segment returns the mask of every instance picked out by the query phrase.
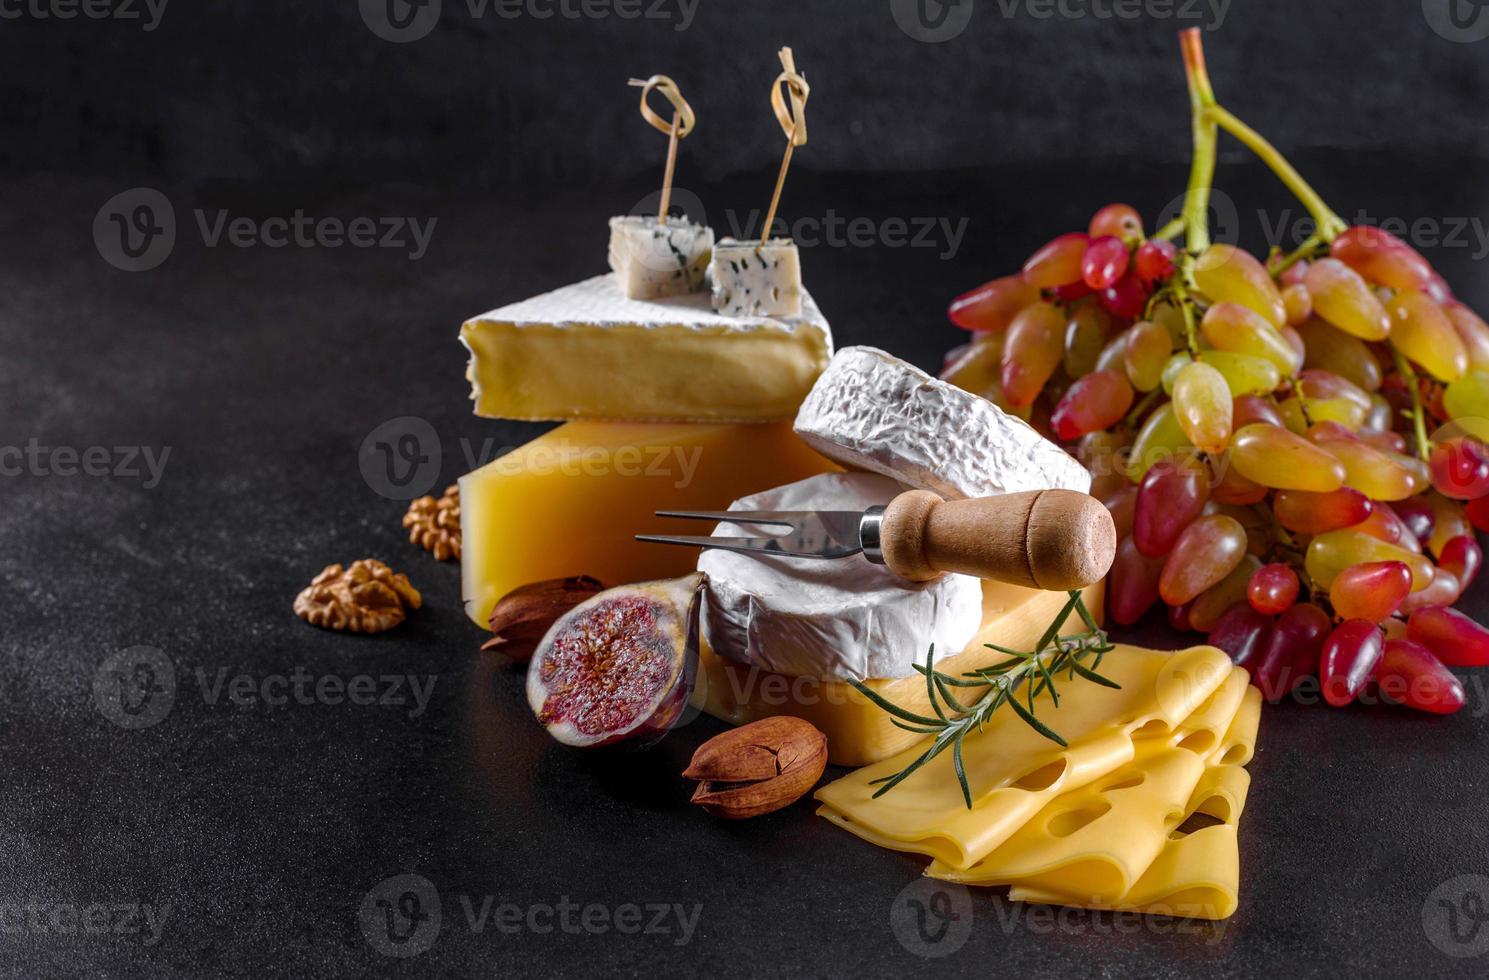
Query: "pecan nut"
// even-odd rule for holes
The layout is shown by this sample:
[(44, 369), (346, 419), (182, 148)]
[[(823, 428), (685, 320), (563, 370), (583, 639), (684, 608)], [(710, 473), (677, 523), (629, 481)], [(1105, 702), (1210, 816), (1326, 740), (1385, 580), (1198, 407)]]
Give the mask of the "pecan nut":
[(514, 589), (496, 603), (489, 618), (489, 626), (494, 635), (482, 645), (481, 650), (497, 650), (513, 660), (524, 661), (530, 659), (537, 645), (556, 621), (579, 604), (605, 590), (601, 582), (589, 576), (583, 575), (531, 583)]
[(450, 485), (439, 499), (427, 494), (412, 501), (402, 520), (402, 526), (410, 531), (409, 541), (431, 552), (438, 561), (459, 560), (461, 556), (460, 498), (458, 485)]
[(339, 564), (328, 565), (294, 600), (294, 612), (315, 627), (365, 633), (383, 632), (403, 622), (409, 609), (418, 609), (422, 602), (420, 594), (404, 575), (395, 573), (386, 564), (374, 559), (356, 560), (348, 569)]
[(795, 717), (782, 716), (763, 719), (723, 733), (700, 746), (683, 776), (700, 781), (691, 799), (712, 814), (729, 819), (741, 819), (769, 813), (789, 805), (811, 790), (824, 772), (828, 758), (827, 737), (808, 722)]

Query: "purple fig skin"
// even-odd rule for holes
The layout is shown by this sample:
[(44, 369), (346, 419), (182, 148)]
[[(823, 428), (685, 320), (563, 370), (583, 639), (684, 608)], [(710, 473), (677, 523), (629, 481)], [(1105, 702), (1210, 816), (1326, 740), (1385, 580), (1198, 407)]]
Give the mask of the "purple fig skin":
[[(684, 714), (697, 676), (699, 649), (699, 609), (705, 576), (697, 573), (680, 579), (635, 584), (606, 590), (581, 603), (555, 622), (539, 644), (528, 667), (527, 695), (535, 716), (558, 742), (575, 747), (595, 747), (629, 741), (648, 745), (662, 738)], [(648, 636), (595, 638), (586, 641), (587, 626), (614, 627), (602, 620), (606, 607), (633, 606), (645, 602), (654, 632)], [(654, 655), (666, 649), (672, 657), (664, 688), (638, 694), (636, 686), (648, 680), (644, 672), (656, 673), (660, 665)], [(599, 669), (636, 671), (632, 684), (598, 685), (592, 675), (600, 658)], [(616, 660), (629, 654), (632, 661)], [(610, 646), (595, 647), (608, 639)]]

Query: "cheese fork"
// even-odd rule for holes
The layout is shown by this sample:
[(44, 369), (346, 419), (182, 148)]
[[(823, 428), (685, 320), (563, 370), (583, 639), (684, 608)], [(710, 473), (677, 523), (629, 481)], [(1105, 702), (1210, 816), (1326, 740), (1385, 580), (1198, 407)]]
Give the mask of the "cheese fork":
[(811, 559), (839, 559), (858, 554), (910, 581), (929, 581), (948, 571), (1045, 590), (1081, 589), (1104, 577), (1116, 553), (1115, 527), (1107, 507), (1088, 495), (1064, 489), (1051, 489), (948, 502), (926, 490), (906, 491), (885, 505), (858, 511), (657, 511), (657, 517), (713, 521), (782, 529), (781, 533), (746, 536), (692, 536), (636, 535), (640, 541)]

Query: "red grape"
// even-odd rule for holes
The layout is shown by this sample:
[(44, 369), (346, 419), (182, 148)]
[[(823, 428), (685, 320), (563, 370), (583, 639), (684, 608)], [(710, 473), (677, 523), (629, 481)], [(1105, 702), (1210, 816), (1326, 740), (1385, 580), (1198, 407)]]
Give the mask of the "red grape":
[(1136, 273), (1141, 282), (1150, 288), (1168, 280), (1174, 273), (1177, 247), (1167, 240), (1157, 239), (1145, 242), (1137, 249), (1133, 260)]
[(1323, 696), (1330, 705), (1341, 707), (1351, 703), (1365, 686), (1380, 660), (1384, 650), (1384, 637), (1375, 622), (1364, 619), (1349, 619), (1333, 629), (1325, 641), (1322, 650), (1320, 668)]
[(1208, 634), (1208, 642), (1226, 652), (1234, 663), (1254, 672), (1254, 662), (1265, 647), (1272, 625), (1271, 618), (1255, 611), (1246, 601), (1234, 603), (1221, 617)]
[(1321, 647), (1331, 625), (1328, 615), (1318, 606), (1310, 603), (1301, 603), (1293, 606), (1280, 616), (1273, 625), (1269, 638), (1252, 673), (1254, 681), (1269, 701), (1276, 701), (1294, 690), (1318, 669)]
[(1380, 692), (1409, 707), (1438, 714), (1451, 714), (1461, 709), (1466, 701), (1463, 684), (1429, 649), (1412, 640), (1390, 639), (1385, 643), (1383, 655), (1377, 669), (1377, 681)]
[(1131, 269), (1115, 283), (1099, 291), (1098, 298), (1103, 307), (1116, 316), (1126, 319), (1134, 319), (1142, 314), (1148, 298), (1148, 293)]
[(1444, 441), (1433, 447), (1429, 462), (1432, 484), (1444, 496), (1464, 500), (1476, 499), (1489, 494), (1489, 450), (1479, 440), (1468, 437), (1456, 437)]
[(1107, 235), (1090, 240), (1081, 262), (1081, 279), (1093, 290), (1103, 290), (1117, 282), (1127, 270), (1129, 262), (1129, 252), (1122, 240), (1114, 236)]
[(1278, 522), (1287, 530), (1302, 534), (1315, 535), (1359, 524), (1371, 515), (1375, 505), (1359, 491), (1346, 487), (1326, 493), (1316, 493), (1294, 490), (1281, 490), (1274, 496), (1273, 509)]
[(1036, 251), (1025, 263), (1022, 270), (1022, 277), (1027, 284), (1036, 288), (1054, 288), (1081, 280), (1081, 263), (1089, 238), (1085, 233), (1074, 232), (1058, 236)]
[(1159, 598), (1158, 585), (1164, 562), (1163, 558), (1150, 558), (1141, 554), (1130, 537), (1121, 539), (1109, 576), (1107, 592), (1108, 611), (1113, 621), (1124, 626), (1133, 624), (1145, 614)]
[(1434, 606), (1415, 611), (1408, 621), (1408, 638), (1429, 648), (1441, 662), (1449, 666), (1470, 667), (1489, 666), (1489, 631), (1466, 615), (1454, 609), (1442, 606)]
[(1134, 514), (1134, 543), (1144, 555), (1154, 558), (1166, 556), (1171, 552), (1180, 535), (1200, 514), (1208, 498), (1209, 483), (1205, 469), (1189, 459), (1173, 458), (1154, 464), (1144, 476), (1139, 487)]
[(1461, 589), (1467, 589), (1476, 577), (1483, 561), (1483, 552), (1475, 538), (1469, 535), (1461, 535), (1451, 539), (1443, 546), (1439, 559), (1440, 570), (1445, 569), (1457, 578)]
[(1020, 276), (1005, 276), (986, 283), (953, 299), (948, 308), (948, 316), (952, 323), (961, 328), (974, 331), (1001, 331), (1007, 328), (1016, 314), (1025, 307), (1039, 300), (1039, 290), (1025, 282)]
[(1132, 206), (1120, 203), (1112, 203), (1101, 208), (1091, 219), (1088, 230), (1091, 238), (1110, 235), (1126, 241), (1141, 240), (1143, 233), (1142, 217)]
[(1247, 596), (1251, 606), (1259, 612), (1268, 615), (1276, 615), (1283, 612), (1295, 603), (1299, 592), (1299, 581), (1293, 569), (1285, 563), (1272, 563), (1263, 566), (1253, 574), (1248, 585)]
[(1374, 622), (1383, 620), (1395, 613), (1410, 592), (1412, 583), (1411, 570), (1405, 562), (1391, 560), (1356, 564), (1338, 573), (1330, 585), (1330, 601), (1339, 617), (1347, 619), (1364, 619)]

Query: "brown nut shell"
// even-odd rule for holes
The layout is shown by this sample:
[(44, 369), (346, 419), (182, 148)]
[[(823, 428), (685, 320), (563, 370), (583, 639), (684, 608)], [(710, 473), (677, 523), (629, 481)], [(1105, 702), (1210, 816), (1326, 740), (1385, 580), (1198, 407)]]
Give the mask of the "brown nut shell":
[(728, 819), (743, 819), (772, 812), (793, 803), (812, 789), (825, 771), (828, 753), (826, 736), (808, 722), (788, 715), (763, 719), (723, 733), (700, 746), (683, 776), (701, 781), (691, 799), (710, 813)]

